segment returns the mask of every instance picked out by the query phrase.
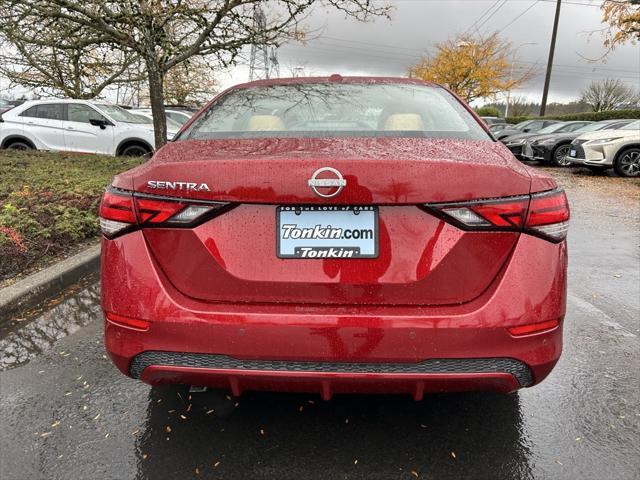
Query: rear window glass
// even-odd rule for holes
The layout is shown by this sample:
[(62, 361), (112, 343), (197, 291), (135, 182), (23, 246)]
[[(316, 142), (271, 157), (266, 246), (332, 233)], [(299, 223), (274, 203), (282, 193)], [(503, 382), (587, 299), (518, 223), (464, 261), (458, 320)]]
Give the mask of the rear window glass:
[(408, 84), (378, 83), (302, 83), (291, 85), (277, 85), (233, 90), (219, 99), (187, 129), (181, 138), (194, 139), (282, 137), (377, 136), (453, 138), (491, 141), (490, 137), (459, 101), (442, 88)]

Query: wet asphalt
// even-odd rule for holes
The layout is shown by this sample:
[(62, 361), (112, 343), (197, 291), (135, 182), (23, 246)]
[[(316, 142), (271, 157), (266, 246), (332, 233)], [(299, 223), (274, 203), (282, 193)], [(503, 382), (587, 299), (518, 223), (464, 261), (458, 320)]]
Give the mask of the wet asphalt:
[(495, 479), (638, 479), (640, 470), (640, 182), (580, 171), (547, 169), (568, 192), (573, 216), (570, 238), (570, 277), (563, 357), (548, 379), (538, 386), (509, 395), (475, 393), (427, 396), (421, 403), (402, 396), (338, 396), (326, 403), (317, 395), (247, 393), (236, 399), (223, 392), (190, 393), (183, 387), (153, 388), (120, 375), (103, 352), (98, 278), (89, 276), (63, 296), (0, 325), (0, 479), (170, 479), (195, 478), (258, 479), (437, 479), (460, 478)]

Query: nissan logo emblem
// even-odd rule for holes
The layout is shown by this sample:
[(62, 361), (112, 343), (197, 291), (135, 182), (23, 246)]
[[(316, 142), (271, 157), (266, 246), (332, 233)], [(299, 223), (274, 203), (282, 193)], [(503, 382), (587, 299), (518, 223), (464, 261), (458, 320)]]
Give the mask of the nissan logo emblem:
[(314, 192), (317, 195), (324, 198), (331, 198), (337, 196), (347, 184), (341, 173), (336, 169), (329, 167), (324, 167), (315, 171), (312, 176), (308, 181), (308, 184)]

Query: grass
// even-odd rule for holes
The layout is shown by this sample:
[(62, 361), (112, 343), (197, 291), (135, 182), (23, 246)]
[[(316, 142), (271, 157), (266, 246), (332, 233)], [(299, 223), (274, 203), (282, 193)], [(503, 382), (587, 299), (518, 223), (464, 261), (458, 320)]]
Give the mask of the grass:
[(41, 267), (60, 257), (73, 252), (88, 241), (98, 236), (99, 231), (97, 210), (102, 192), (116, 174), (142, 163), (143, 159), (139, 158), (63, 153), (25, 152), (2, 150), (0, 154), (0, 282)]

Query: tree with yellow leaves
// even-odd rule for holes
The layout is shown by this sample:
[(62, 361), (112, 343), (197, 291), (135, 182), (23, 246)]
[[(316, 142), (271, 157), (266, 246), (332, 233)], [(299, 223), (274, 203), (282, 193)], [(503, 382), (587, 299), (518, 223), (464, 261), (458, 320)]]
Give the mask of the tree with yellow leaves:
[(531, 76), (531, 71), (527, 70), (514, 76), (516, 69), (513, 62), (509, 60), (510, 43), (499, 39), (497, 33), (485, 38), (474, 38), (467, 36), (460, 36), (436, 45), (437, 55), (424, 57), (415, 65), (409, 68), (409, 76), (445, 85), (457, 94), (467, 102), (480, 98), (492, 98), (499, 94), (510, 90), (526, 82)]
[(605, 39), (604, 44), (607, 49), (607, 53), (611, 51), (617, 46), (629, 42), (635, 44), (640, 38), (640, 0), (605, 0), (601, 7), (603, 16), (602, 20), (607, 26), (604, 30)]

